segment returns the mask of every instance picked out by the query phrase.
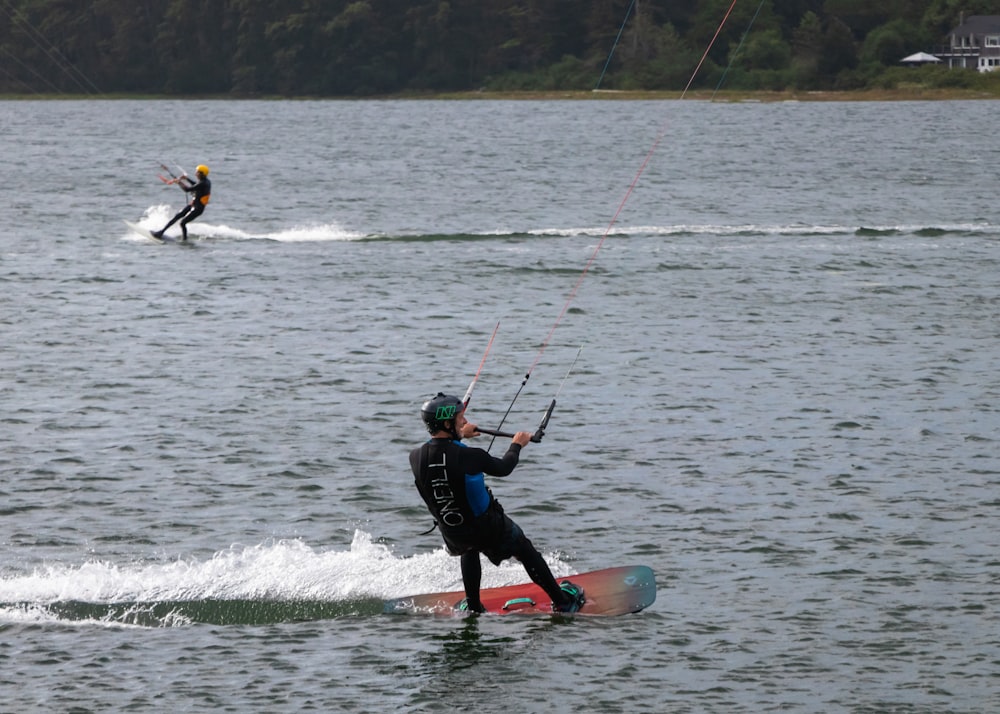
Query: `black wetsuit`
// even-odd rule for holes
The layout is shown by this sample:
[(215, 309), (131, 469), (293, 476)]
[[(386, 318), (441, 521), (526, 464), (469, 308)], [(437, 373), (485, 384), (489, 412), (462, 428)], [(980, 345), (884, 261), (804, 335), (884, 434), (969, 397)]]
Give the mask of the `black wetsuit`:
[(445, 545), (452, 555), (462, 556), (462, 571), (467, 595), (470, 601), (478, 604), (481, 575), (480, 552), (496, 565), (511, 557), (517, 558), (524, 566), (530, 578), (545, 590), (555, 604), (567, 603), (568, 597), (559, 587), (547, 564), (518, 525), (509, 518), (485, 484), (484, 474), (501, 477), (509, 475), (518, 464), (521, 447), (513, 442), (502, 458), (495, 458), (483, 449), (468, 447), (459, 441), (446, 438), (434, 438), (410, 452), (410, 462), (417, 488), (441, 531)]
[(202, 214), (210, 198), (211, 190), (211, 181), (206, 177), (192, 185), (181, 184), (185, 192), (194, 194), (189, 204), (176, 214), (159, 233), (161, 235), (172, 225), (180, 219), (183, 239), (187, 241), (187, 224)]

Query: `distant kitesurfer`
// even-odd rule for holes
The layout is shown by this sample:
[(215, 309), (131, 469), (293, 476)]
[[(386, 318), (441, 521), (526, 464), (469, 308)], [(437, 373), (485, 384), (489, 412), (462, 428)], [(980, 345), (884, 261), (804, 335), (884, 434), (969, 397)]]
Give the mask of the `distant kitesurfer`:
[(167, 183), (172, 184), (179, 184), (184, 191), (193, 195), (189, 203), (170, 220), (164, 228), (158, 231), (152, 231), (152, 235), (161, 240), (167, 228), (179, 220), (183, 235), (182, 240), (186, 241), (188, 237), (187, 224), (202, 214), (210, 199), (211, 189), (211, 182), (208, 178), (209, 167), (203, 164), (196, 167), (196, 173), (197, 181), (193, 181), (185, 174), (177, 178), (170, 179)]
[(520, 450), (532, 439), (529, 432), (517, 432), (503, 458), (495, 458), (483, 449), (465, 446), (460, 439), (478, 435), (477, 426), (467, 421), (464, 402), (456, 397), (439, 394), (422, 405), (421, 416), (431, 436), (429, 441), (412, 450), (409, 457), (417, 488), (440, 529), (446, 548), (451, 555), (461, 556), (461, 569), (466, 598), (455, 606), (462, 611), (486, 612), (480, 598), (481, 574), (480, 552), (496, 565), (513, 556), (522, 563), (530, 578), (547, 593), (556, 612), (577, 612), (584, 602), (583, 589), (567, 580), (558, 585), (546, 562), (517, 524), (508, 517), (485, 484), (484, 474), (501, 477), (509, 475), (518, 464)]

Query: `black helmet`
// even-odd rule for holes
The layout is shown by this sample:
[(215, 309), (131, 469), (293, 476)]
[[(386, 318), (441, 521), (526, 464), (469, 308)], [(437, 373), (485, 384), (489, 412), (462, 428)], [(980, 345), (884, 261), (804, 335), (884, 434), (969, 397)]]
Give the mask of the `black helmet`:
[(449, 431), (457, 438), (453, 428), (446, 427), (445, 422), (453, 422), (456, 416), (464, 411), (465, 405), (462, 400), (457, 397), (443, 394), (439, 392), (435, 397), (425, 402), (421, 408), (421, 416), (430, 434), (444, 430)]

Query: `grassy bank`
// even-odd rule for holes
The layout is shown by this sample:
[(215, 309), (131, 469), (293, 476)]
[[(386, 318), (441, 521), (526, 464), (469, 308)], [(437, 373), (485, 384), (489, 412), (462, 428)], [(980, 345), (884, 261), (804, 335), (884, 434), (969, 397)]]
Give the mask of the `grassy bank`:
[(739, 102), (748, 101), (771, 102), (802, 101), (911, 101), (934, 100), (1000, 100), (1000, 92), (952, 88), (901, 87), (893, 89), (878, 89), (847, 91), (754, 91), (724, 90), (716, 92), (705, 90), (691, 91), (687, 93), (660, 91), (622, 91), (608, 90), (586, 91), (463, 92), (422, 95), (409, 95), (399, 98), (429, 98), (447, 100), (503, 99), (512, 100), (676, 100), (680, 99), (704, 101)]
[(191, 96), (135, 94), (83, 95), (61, 94), (0, 94), (0, 101), (31, 100), (231, 100), (249, 99), (278, 101), (285, 100), (327, 100), (362, 101), (367, 99), (432, 100), (570, 100), (589, 101), (678, 100), (732, 102), (843, 101), (918, 101), (941, 100), (1000, 100), (1000, 85), (997, 89), (935, 88), (916, 85), (911, 87), (904, 86), (890, 89), (872, 89), (845, 91), (795, 91), (693, 90), (684, 94), (679, 91), (641, 91), (599, 90), (577, 91), (485, 91), (408, 93), (360, 97), (352, 96), (304, 96), (298, 97), (219, 95), (197, 95)]

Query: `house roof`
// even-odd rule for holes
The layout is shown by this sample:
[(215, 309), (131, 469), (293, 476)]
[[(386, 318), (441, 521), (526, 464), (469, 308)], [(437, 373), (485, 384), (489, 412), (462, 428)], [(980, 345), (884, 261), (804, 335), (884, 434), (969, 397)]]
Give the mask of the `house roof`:
[(1000, 34), (1000, 15), (974, 15), (964, 19), (964, 22), (949, 33), (950, 35), (967, 36), (978, 36), (985, 35)]

